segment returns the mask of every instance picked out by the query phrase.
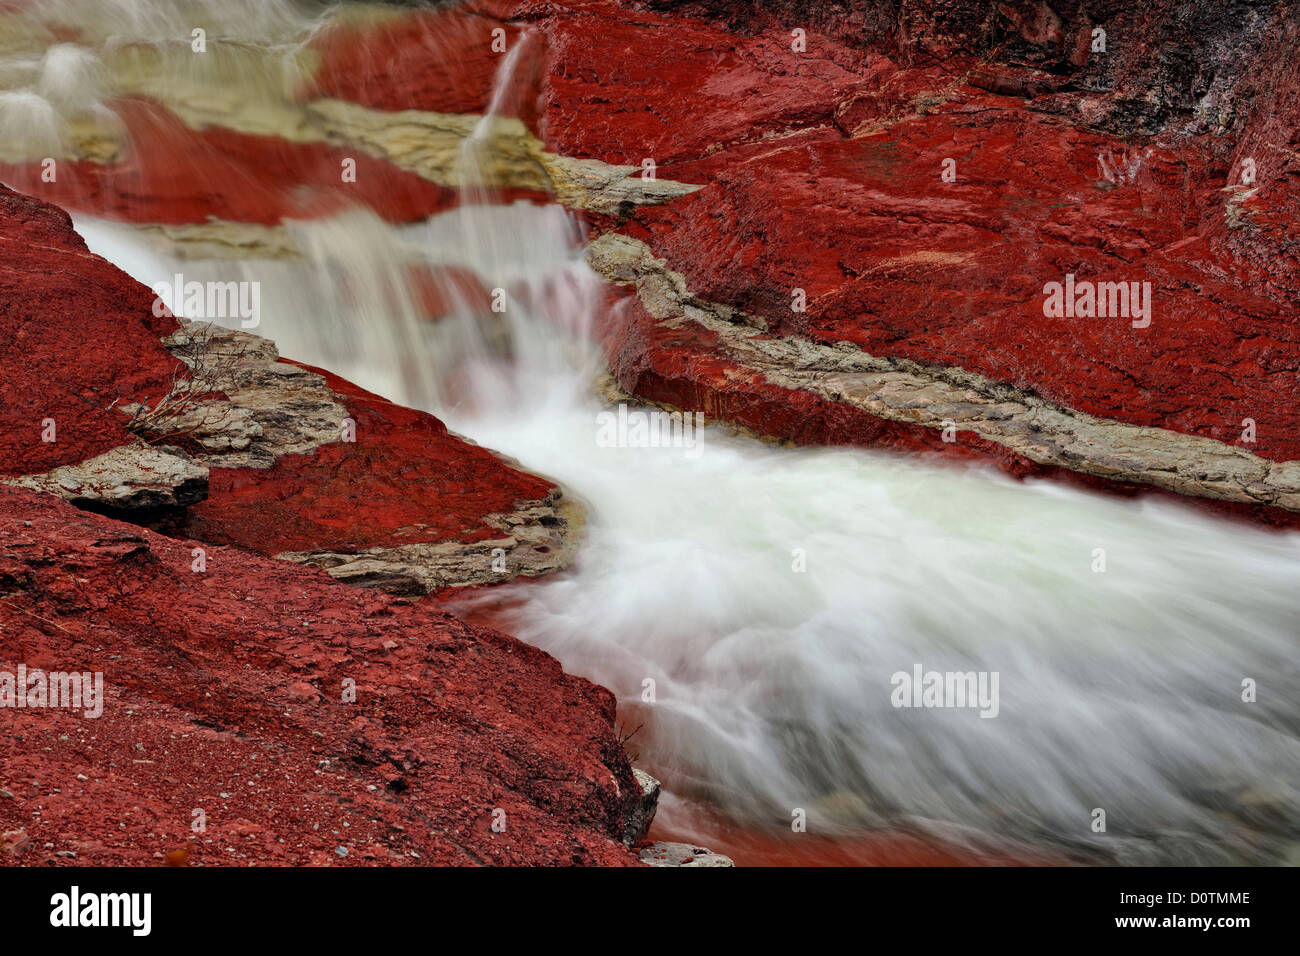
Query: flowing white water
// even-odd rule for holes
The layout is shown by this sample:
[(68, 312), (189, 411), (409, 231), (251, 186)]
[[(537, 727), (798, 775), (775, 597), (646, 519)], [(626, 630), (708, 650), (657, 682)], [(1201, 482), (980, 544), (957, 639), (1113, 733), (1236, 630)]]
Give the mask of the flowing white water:
[[(564, 209), (469, 204), (422, 225), (393, 229), (362, 209), (330, 220), (289, 224), (304, 261), (184, 262), (162, 255), (143, 232), (82, 217), (77, 224), (92, 247), (146, 283), (247, 279), (261, 283), (261, 334), (275, 340), (284, 355), (328, 368), (393, 400), (434, 411), (458, 431), (560, 481), (588, 505), (589, 522), (576, 564), (564, 575), (485, 591), (472, 603), (497, 607), (512, 631), (617, 692), (624, 725), (646, 724), (628, 745), (670, 791), (662, 812), (677, 829), (694, 832), (698, 802), (747, 828), (789, 835), (793, 811), (806, 812), (808, 832), (846, 836), (872, 827), (925, 826), (980, 843), (1003, 841), (1128, 861), (1198, 862), (1295, 860), (1300, 801), (1299, 538), (1220, 521), (1168, 500), (1123, 501), (1044, 483), (1016, 483), (992, 471), (857, 450), (778, 449), (709, 427), (695, 451), (598, 446), (594, 381), (602, 363), (585, 332), (606, 306), (601, 284), (581, 260), (581, 231)], [(76, 93), (98, 83), (95, 63), (80, 55), (36, 53), (0, 108), (0, 130), (25, 131), (21, 152), (36, 156), (62, 135), (58, 117), (98, 101)], [(998, 716), (986, 719), (972, 709), (895, 708), (891, 676), (922, 669), (998, 673)], [(504, 314), (442, 273), (431, 273), (452, 314), (434, 323), (422, 316), (411, 269), (465, 269), (504, 294)], [(171, 37), (191, 20), (162, 18), (151, 5), (117, 0), (103, 22)], [(298, 35), (277, 3), (262, 26), (291, 49)], [(488, 120), (462, 153), (471, 167), (490, 143)], [(1242, 701), (1244, 680), (1258, 681), (1258, 700)], [(1098, 808), (1106, 812), (1106, 833), (1092, 831)]]

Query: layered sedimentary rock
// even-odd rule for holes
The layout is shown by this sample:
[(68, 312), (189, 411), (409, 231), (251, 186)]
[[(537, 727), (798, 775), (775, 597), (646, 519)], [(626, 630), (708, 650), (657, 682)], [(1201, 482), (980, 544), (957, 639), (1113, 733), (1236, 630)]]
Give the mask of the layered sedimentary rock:
[[(531, 576), (560, 569), (569, 561), (583, 514), (553, 483), (513, 468), (498, 455), (452, 435), (435, 417), (393, 404), (323, 371), (280, 362), (275, 377), (300, 376), (315, 382), (345, 414), (328, 442), (307, 453), (276, 454), (264, 469), (251, 470), (220, 455), (203, 458), (213, 466), (209, 496), (180, 515), (167, 516), (159, 523), (171, 531), (219, 544), (230, 544), (321, 568), (350, 583), (415, 595), (446, 587), (499, 582), (521, 574)], [(304, 409), (300, 398), (297, 404), (279, 404), (254, 416), (299, 422)]]
[[(1161, 487), (1234, 506), (1268, 522), (1294, 524), (1297, 445), (1293, 250), (1278, 225), (1294, 206), (1294, 132), (1269, 114), (1295, 115), (1295, 73), (1282, 49), (1296, 28), (1296, 10), (1287, 2), (1237, 11), (1193, 3), (1088, 9), (1041, 4), (869, 4), (841, 23), (838, 4), (654, 4), (718, 18), (738, 32), (720, 36), (698, 21), (645, 41), (662, 21), (590, 5), (545, 27), (556, 54), (542, 83), (547, 144), (557, 151), (618, 162), (642, 154), (660, 157), (662, 173), (705, 187), (665, 204), (639, 209), (617, 227), (675, 275), (694, 308), (646, 316), (647, 301), (617, 309), (606, 340), (620, 385), (641, 397), (708, 411), (778, 438), (988, 453), (1015, 473), (1068, 473)], [(907, 372), (887, 396), (855, 375), (873, 364), (876, 372)], [(614, 71), (602, 66), (613, 51), (637, 48), (643, 55)], [(1090, 297), (1057, 309), (1050, 301), (1053, 284)], [(1171, 37), (1197, 36), (1189, 51), (1156, 56)], [(1050, 415), (1069, 418), (1075, 438), (1061, 443)], [(952, 384), (985, 397), (953, 402)], [(699, 70), (703, 49), (714, 49), (716, 66)], [(1022, 429), (1026, 445), (998, 437)]]
[[(104, 716), (17, 710), (0, 780), (0, 851), (42, 861), (144, 862), (188, 844), (200, 861), (634, 862), (618, 842), (643, 836), (653, 787), (633, 776), (612, 729), (613, 699), (512, 639), (387, 595), (346, 589), (326, 576), (407, 595), (553, 570), (565, 563), (578, 517), (553, 485), (451, 435), (437, 420), (280, 357), (273, 344), (246, 333), (184, 325), (153, 311), (153, 294), (91, 253), (47, 200), (130, 223), (194, 256), (295, 257), (289, 222), (361, 207), (389, 223), (415, 223), (464, 201), (562, 201), (593, 225), (590, 264), (611, 283), (611, 307), (597, 330), (619, 385), (633, 394), (794, 442), (863, 445), (990, 459), (1010, 471), (1190, 495), (1280, 525), (1300, 512), (1294, 215), (1300, 206), (1300, 79), (1294, 2), (886, 0), (882, 2), (495, 0), (436, 10), (352, 9), (288, 54), (214, 39), (217, 67), (193, 70), (184, 44), (110, 44), (92, 31), (9, 29), (12, 48), (43, 64), (77, 56), (69, 37), (103, 53), (76, 68), (109, 76), (100, 100), (69, 106), (57, 136), (0, 143), (0, 175), (42, 199), (0, 190), (0, 478), (0, 576), (5, 660), (106, 673)], [(416, 269), (411, 279), (430, 317), (444, 313), (449, 281), (483, 296), (483, 278)], [(647, 862), (712, 865), (695, 847), (656, 848)]]
[[(959, 430), (972, 437), (967, 446), (991, 451), (1020, 473), (1068, 461), (1078, 473), (1238, 504), (1275, 506), (1290, 512), (1300, 511), (1300, 462), (1277, 463), (1222, 442), (1088, 415), (962, 369), (872, 355), (846, 341), (818, 345), (804, 337), (764, 334), (756, 317), (694, 297), (681, 274), (673, 273), (639, 241), (609, 233), (591, 244), (588, 260), (603, 276), (635, 286), (639, 301), (623, 303), (627, 316), (610, 339), (616, 373), (677, 406), (704, 405), (712, 414), (764, 433), (776, 432), (806, 443), (845, 444), (865, 442), (908, 449), (926, 447), (905, 433), (889, 435), (889, 424), (920, 424), (940, 432), (938, 441), (958, 442)], [(654, 341), (651, 363), (640, 350), (627, 355), (626, 341)], [(792, 406), (803, 412), (795, 422), (789, 419)]]
[(410, 594), (549, 572), (567, 562), (580, 513), (553, 483), (517, 470), (493, 453), (461, 440), (431, 416), (394, 405), (329, 374), (281, 360), (273, 344), (249, 333), (201, 323), (182, 327), (170, 315), (157, 316), (152, 293), (88, 251), (63, 212), (7, 190), (1, 193), (0, 228), (9, 245), (6, 279), (3, 422), (5, 480), (213, 544), (236, 546), (325, 568), (348, 581)]
[[(1224, 8), (1190, 0), (1137, 4), (939, 2), (816, 3), (571, 0), (563, 3), (495, 2), (413, 11), (359, 7), (313, 39), (296, 87), (265, 116), (233, 105), (224, 113), (178, 89), (166, 94), (136, 79), (131, 94), (164, 96), (173, 136), (204, 136), (221, 152), (290, 154), (259, 131), (267, 115), (291, 116), (292, 149), (318, 149), (322, 176), (350, 150), (367, 158), (366, 178), (395, 184), (376, 211), (390, 219), (426, 216), (464, 188), (558, 200), (584, 211), (598, 231), (615, 230), (643, 244), (694, 300), (752, 330), (744, 355), (688, 311), (666, 320), (624, 303), (603, 329), (616, 378), (641, 399), (695, 407), (772, 437), (987, 455), (1018, 474), (1067, 474), (1118, 487), (1155, 487), (1214, 501), (1274, 523), (1293, 523), (1295, 439), (1294, 249), (1284, 227), (1295, 205), (1296, 72), (1286, 53), (1298, 19), (1291, 2)], [(824, 380), (846, 357), (985, 395), (975, 403), (920, 386), (882, 402), (856, 401), (864, 382)], [(277, 203), (254, 216), (219, 202), (226, 227), (276, 229)], [(231, 237), (225, 248), (293, 253), (285, 234)], [(190, 223), (175, 239), (220, 247), (211, 224)], [(375, 204), (366, 191), (328, 189), (318, 211), (344, 200)], [(311, 183), (313, 161), (293, 159), (291, 180)], [(1067, 307), (1049, 303), (1052, 285), (1071, 290)], [(446, 191), (423, 198), (408, 176)], [(139, 136), (141, 106), (121, 110)]]

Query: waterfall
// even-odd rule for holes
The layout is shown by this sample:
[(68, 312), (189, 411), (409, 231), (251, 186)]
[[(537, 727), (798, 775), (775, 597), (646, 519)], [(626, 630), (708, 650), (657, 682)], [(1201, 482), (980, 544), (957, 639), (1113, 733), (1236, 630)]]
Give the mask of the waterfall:
[[(696, 448), (604, 447), (598, 440), (602, 359), (590, 333), (615, 306), (582, 257), (586, 228), (561, 205), (503, 200), (476, 171), (491, 156), (498, 117), (492, 108), (460, 150), (461, 202), (421, 224), (393, 226), (365, 207), (285, 224), (296, 258), (179, 259), (149, 231), (82, 214), (76, 223), (92, 248), (149, 285), (179, 273), (199, 281), (239, 279), (261, 283), (261, 333), (290, 358), (326, 368), (393, 400), (438, 414), (456, 431), (558, 481), (588, 507), (586, 535), (574, 566), (549, 579), (503, 585), (455, 600), (455, 608), (490, 619), (614, 691), (638, 761), (666, 783), (660, 824), (699, 841), (725, 844), (730, 827), (787, 837), (802, 813), (808, 832), (847, 840), (864, 833), (904, 829), (973, 848), (1141, 862), (1275, 862), (1295, 852), (1300, 806), (1300, 690), (1294, 613), (1300, 537), (1227, 522), (1168, 499), (1121, 500), (1040, 481), (1016, 482), (986, 467), (958, 466), (869, 450), (776, 448), (708, 424)], [(161, 16), (170, 7), (120, 1), (79, 6), (101, 10), (102, 53), (52, 48), (12, 64), (0, 103), (0, 132), (32, 157), (54, 148), (70, 112), (104, 109), (97, 57), (121, 49), (132, 28), (140, 42), (190, 23)], [(997, 674), (997, 716), (959, 707), (897, 706), (898, 674)], [(293, 50), (318, 24), (250, 0), (227, 18), (258, 17), (273, 50)], [(502, 63), (493, 105), (502, 104), (530, 54), (526, 33)], [(1106, 811), (1106, 832), (1095, 830), (1096, 810)]]

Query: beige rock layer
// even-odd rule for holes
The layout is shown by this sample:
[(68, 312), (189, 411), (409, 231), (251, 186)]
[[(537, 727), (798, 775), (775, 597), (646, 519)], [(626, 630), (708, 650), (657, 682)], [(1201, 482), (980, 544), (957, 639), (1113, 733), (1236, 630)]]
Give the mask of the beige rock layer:
[(847, 343), (824, 345), (797, 337), (767, 337), (762, 320), (726, 306), (701, 300), (691, 294), (682, 275), (671, 270), (640, 241), (610, 233), (590, 244), (587, 261), (609, 281), (634, 285), (645, 308), (665, 325), (694, 321), (715, 334), (726, 357), (762, 374), (772, 385), (807, 391), (866, 411), (880, 418), (942, 430), (950, 425), (1001, 445), (1033, 461), (1117, 481), (1138, 483), (1186, 495), (1300, 511), (1300, 462), (1277, 463), (1215, 440), (1090, 416), (1044, 400), (960, 368), (924, 366), (907, 360), (873, 356)]
[(5, 484), (55, 495), (81, 505), (108, 509), (129, 510), (187, 506), (208, 497), (208, 469), (197, 464), (182, 453), (154, 447), (142, 442), (123, 445), (80, 463), (56, 468), (46, 473), (4, 479)]
[[(155, 444), (185, 438), (198, 444), (204, 451), (193, 459), (201, 467), (269, 469), (283, 455), (309, 454), (322, 445), (341, 440), (346, 409), (320, 375), (281, 361), (273, 342), (243, 331), (230, 329), (211, 323), (188, 323), (162, 343), (190, 369), (187, 377), (178, 377), (170, 391), (151, 406), (129, 405), (122, 409), (131, 416), (131, 429)], [(225, 398), (212, 398), (213, 393), (224, 393)]]
[(541, 501), (526, 503), (514, 512), (484, 516), (484, 522), (502, 532), (502, 536), (469, 543), (455, 541), (412, 544), (386, 548), (372, 548), (353, 553), (323, 551), (278, 553), (277, 558), (324, 569), (334, 578), (356, 586), (373, 587), (398, 595), (421, 596), (443, 588), (497, 583), (517, 576), (534, 577), (562, 570), (572, 560), (584, 514), (583, 509), (567, 496), (556, 495)]
[[(8, 479), (8, 484), (58, 495), (82, 505), (126, 512), (190, 506), (208, 497), (210, 467), (268, 469), (284, 455), (309, 455), (325, 444), (342, 440), (347, 408), (321, 375), (282, 361), (273, 343), (253, 334), (208, 323), (190, 323), (163, 341), (167, 348), (190, 368), (190, 378), (180, 378), (167, 397), (146, 408), (136, 405), (123, 407), (140, 439), (89, 460), (41, 474)], [(558, 491), (542, 501), (525, 502), (510, 513), (487, 516), (484, 521), (501, 535), (481, 541), (421, 543), (343, 553), (325, 550), (279, 553), (278, 558), (322, 568), (340, 581), (413, 596), (448, 587), (494, 583), (517, 576), (536, 576), (562, 569), (571, 560), (585, 515), (580, 504)], [(172, 444), (185, 439), (203, 450), (192, 454)]]

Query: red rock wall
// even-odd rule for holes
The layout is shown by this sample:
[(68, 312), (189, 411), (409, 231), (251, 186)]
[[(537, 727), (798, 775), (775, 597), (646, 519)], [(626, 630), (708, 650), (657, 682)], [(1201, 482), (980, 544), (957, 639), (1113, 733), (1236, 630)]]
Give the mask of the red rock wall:
[[(1108, 128), (1151, 135), (1169, 126), (1197, 133), (1239, 133), (1259, 92), (1255, 80), (1286, 60), (1276, 41), (1295, 25), (1300, 9), (1292, 0), (1138, 0), (890, 0), (647, 0), (646, 7), (715, 18), (741, 32), (778, 28), (811, 28), (846, 44), (886, 52), (908, 65), (966, 55), (1037, 68), (1068, 78), (1073, 88), (1112, 94), (1103, 108)], [(1106, 53), (1091, 55), (1095, 27), (1106, 30)]]

